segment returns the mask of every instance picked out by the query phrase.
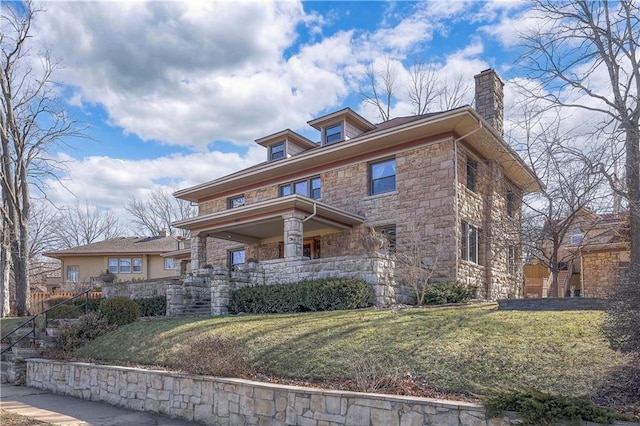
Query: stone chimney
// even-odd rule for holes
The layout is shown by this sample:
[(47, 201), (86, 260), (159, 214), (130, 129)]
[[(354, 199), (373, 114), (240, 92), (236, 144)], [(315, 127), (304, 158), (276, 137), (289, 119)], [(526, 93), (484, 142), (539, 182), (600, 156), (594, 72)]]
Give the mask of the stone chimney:
[(503, 90), (504, 84), (496, 72), (492, 69), (488, 69), (475, 76), (475, 109), (485, 120), (489, 122), (500, 135), (503, 135), (504, 98), (504, 94)]

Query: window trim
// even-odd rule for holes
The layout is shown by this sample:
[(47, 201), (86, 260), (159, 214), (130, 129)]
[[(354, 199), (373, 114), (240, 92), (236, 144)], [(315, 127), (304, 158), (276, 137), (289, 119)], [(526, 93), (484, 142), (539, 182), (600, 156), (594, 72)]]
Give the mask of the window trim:
[(478, 184), (478, 167), (479, 161), (467, 156), (466, 163), (466, 188), (473, 192), (477, 194)]
[[(167, 257), (168, 258), (164, 258), (164, 270), (174, 270), (176, 266), (175, 258), (171, 258)], [(167, 262), (170, 261), (171, 261), (172, 265), (171, 267), (167, 267)]]
[(516, 275), (516, 246), (514, 245), (509, 245), (507, 248), (507, 273), (511, 275)]
[(381, 234), (386, 240), (386, 247), (381, 250), (387, 254), (395, 254), (397, 245), (397, 224), (387, 224), (385, 225), (375, 226), (374, 229), (377, 233)]
[(462, 260), (480, 265), (480, 261), (479, 250), (480, 246), (479, 242), (480, 232), (479, 228), (463, 221), (462, 226)]
[[(278, 190), (279, 196), (282, 197), (290, 195), (297, 194), (313, 199), (320, 199), (322, 195), (322, 178), (318, 175), (316, 175), (305, 179), (301, 179), (283, 184), (279, 185)], [(299, 194), (296, 190), (296, 185), (301, 183), (305, 183), (307, 194)], [(318, 188), (313, 188), (313, 182), (317, 181), (320, 183)], [(285, 195), (284, 192), (285, 188), (289, 189), (290, 193)], [(317, 191), (317, 196), (314, 196), (314, 191)]]
[[(371, 162), (368, 163), (368, 195), (370, 196), (382, 194), (390, 192), (396, 191), (397, 183), (396, 179), (397, 175), (396, 164), (396, 160), (395, 156), (393, 157), (389, 157)], [(394, 171), (393, 178), (393, 187), (392, 189), (375, 192), (374, 189), (374, 182), (391, 177), (391, 175), (382, 177), (375, 179), (373, 177), (373, 167), (380, 164), (385, 163), (393, 160), (393, 167)]]
[[(227, 198), (227, 209), (239, 208), (240, 207), (244, 206), (246, 202), (246, 199), (244, 194), (240, 194), (235, 196)], [(239, 199), (242, 198), (242, 203), (237, 205), (234, 205), (234, 201)]]
[[(227, 262), (229, 271), (238, 271), (244, 269), (246, 262), (246, 250), (243, 248), (239, 249), (231, 249), (227, 251)], [(243, 254), (243, 262), (241, 263), (234, 264), (234, 259), (233, 257), (234, 253), (240, 253), (241, 251)]]
[[(269, 146), (269, 161), (277, 161), (286, 158), (286, 141), (283, 141)], [(281, 152), (281, 157), (276, 158), (275, 159), (273, 155), (274, 153), (274, 148), (278, 147), (282, 146), (282, 151), (277, 151), (276, 153), (280, 154)]]
[[(118, 274), (137, 274), (142, 273), (142, 267), (143, 263), (142, 261), (142, 257), (136, 256), (137, 257), (119, 258), (108, 258), (108, 269), (111, 273)], [(129, 267), (128, 272), (122, 269), (124, 261), (128, 261)], [(140, 271), (134, 270), (134, 264), (137, 259), (140, 264)], [(116, 261), (114, 265), (112, 261)]]
[[(80, 266), (78, 265), (67, 265), (66, 268), (66, 281), (69, 282), (76, 282), (74, 283), (80, 282)], [(74, 271), (75, 269), (76, 279), (71, 279), (69, 274), (73, 268)]]
[(505, 199), (506, 197), (506, 210), (507, 216), (511, 218), (514, 217), (516, 209), (516, 193), (511, 188), (507, 189)]

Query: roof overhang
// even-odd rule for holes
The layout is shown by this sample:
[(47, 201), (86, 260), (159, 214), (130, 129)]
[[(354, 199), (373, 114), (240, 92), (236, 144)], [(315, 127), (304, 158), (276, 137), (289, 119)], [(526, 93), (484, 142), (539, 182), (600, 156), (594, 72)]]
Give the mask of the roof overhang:
[(540, 189), (534, 174), (517, 154), (487, 122), (472, 107), (466, 106), (382, 130), (371, 131), (349, 140), (327, 146), (314, 148), (282, 161), (267, 163), (189, 188), (183, 189), (173, 193), (177, 198), (197, 202), (223, 196), (233, 191), (238, 192), (255, 186), (287, 181), (291, 176), (307, 171), (315, 173), (325, 167), (329, 167), (333, 163), (359, 159), (364, 155), (373, 155), (377, 152), (390, 152), (395, 148), (402, 149), (402, 145), (417, 141), (434, 141), (455, 138), (469, 146), (485, 158), (498, 161), (503, 168), (505, 176), (525, 192), (535, 192)]
[(160, 256), (164, 258), (185, 259), (189, 259), (191, 256), (191, 249), (189, 248), (183, 248), (185, 249), (176, 250), (168, 252), (162, 253)]
[(289, 129), (284, 130), (265, 137), (255, 140), (255, 142), (262, 146), (267, 147), (275, 142), (280, 142), (286, 140), (292, 141), (293, 142), (300, 146), (310, 149), (318, 146), (319, 145), (303, 136)]
[(219, 212), (203, 215), (173, 223), (173, 226), (190, 230), (192, 236), (210, 237), (250, 244), (259, 243), (266, 240), (275, 239), (282, 239), (284, 234), (284, 226), (283, 215), (294, 212), (305, 215), (304, 231), (306, 236), (329, 231), (333, 232), (347, 229), (364, 222), (365, 218), (361, 216), (297, 194), (287, 196), (269, 200)]
[(574, 253), (584, 253), (600, 251), (625, 251), (630, 250), (630, 242), (622, 241), (623, 242), (607, 243), (602, 243), (588, 244), (580, 246), (570, 246), (566, 247), (567, 251)]

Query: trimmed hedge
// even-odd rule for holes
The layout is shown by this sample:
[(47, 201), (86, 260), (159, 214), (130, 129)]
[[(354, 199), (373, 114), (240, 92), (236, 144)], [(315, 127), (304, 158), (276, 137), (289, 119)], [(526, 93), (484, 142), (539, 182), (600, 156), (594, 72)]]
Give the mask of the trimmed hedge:
[(324, 279), (322, 280), (304, 281), (296, 283), (273, 285), (260, 285), (241, 288), (231, 294), (229, 306), (229, 313), (273, 313), (319, 311), (355, 309), (373, 306), (374, 296), (372, 290), (364, 281), (344, 279)]
[(156, 296), (158, 297), (147, 298), (143, 298), (133, 299), (138, 305), (140, 309), (140, 313), (142, 317), (157, 316), (166, 316), (166, 296)]
[(474, 294), (472, 290), (463, 285), (458, 283), (444, 282), (445, 283), (429, 284), (425, 291), (425, 294), (423, 304), (433, 304), (437, 305), (439, 304), (458, 303), (466, 301), (472, 298)]
[(132, 300), (125, 297), (112, 297), (114, 298), (103, 299), (99, 307), (99, 312), (107, 318), (109, 324), (118, 325), (118, 326), (128, 324), (136, 321), (140, 316), (140, 309), (138, 304)]

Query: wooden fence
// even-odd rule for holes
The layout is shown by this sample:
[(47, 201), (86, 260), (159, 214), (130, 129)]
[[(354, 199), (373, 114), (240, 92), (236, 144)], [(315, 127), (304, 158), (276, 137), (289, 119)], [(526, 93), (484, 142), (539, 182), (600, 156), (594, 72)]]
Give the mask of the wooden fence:
[[(41, 313), (46, 309), (52, 306), (46, 302), (52, 299), (67, 299), (75, 296), (79, 293), (67, 292), (58, 292), (52, 293), (36, 292), (32, 292), (30, 296), (31, 309), (30, 310), (31, 314), (34, 315)], [(89, 292), (89, 298), (102, 298), (102, 292)]]

